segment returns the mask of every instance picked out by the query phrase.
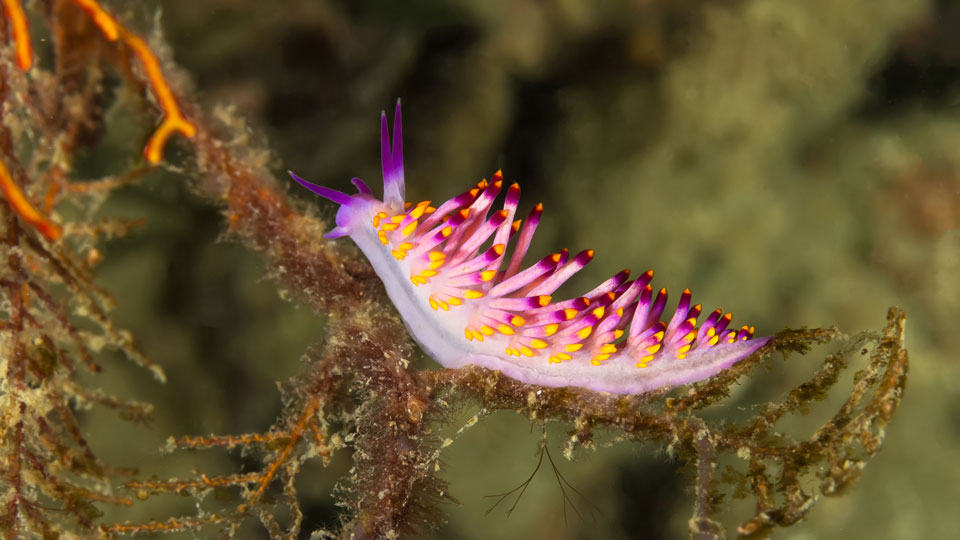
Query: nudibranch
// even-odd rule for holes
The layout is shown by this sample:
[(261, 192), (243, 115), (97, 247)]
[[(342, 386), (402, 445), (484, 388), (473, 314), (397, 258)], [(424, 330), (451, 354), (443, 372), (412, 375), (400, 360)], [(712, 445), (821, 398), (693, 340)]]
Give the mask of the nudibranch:
[(552, 296), (561, 285), (593, 259), (594, 251), (586, 250), (572, 256), (565, 250), (553, 253), (525, 268), (522, 264), (544, 208), (538, 203), (524, 219), (516, 219), (520, 192), (517, 183), (507, 187), (502, 210), (490, 211), (503, 186), (501, 171), (442, 204), (406, 203), (401, 136), (401, 112), (398, 100), (390, 143), (387, 115), (381, 114), (381, 151), (384, 198), (379, 200), (359, 177), (351, 180), (359, 192), (353, 196), (308, 182), (290, 173), (296, 181), (320, 196), (340, 205), (335, 227), (324, 236), (331, 238), (349, 236), (368, 258), (413, 337), (428, 355), (447, 368), (476, 365), (498, 371), (525, 383), (552, 387), (573, 386), (620, 394), (635, 394), (707, 379), (759, 350), (770, 338), (753, 338), (754, 327), (729, 328), (732, 315), (713, 310), (698, 328), (701, 305), (691, 305), (690, 289), (684, 291), (670, 320), (661, 320), (667, 301), (667, 290), (652, 291), (652, 270), (631, 281), (629, 270), (623, 270), (580, 297), (557, 301)]

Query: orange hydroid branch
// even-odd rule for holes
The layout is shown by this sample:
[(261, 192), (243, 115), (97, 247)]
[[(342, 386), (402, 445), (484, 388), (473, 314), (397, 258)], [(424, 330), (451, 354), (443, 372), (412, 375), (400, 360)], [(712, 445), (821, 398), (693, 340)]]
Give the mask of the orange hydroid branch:
[(120, 24), (115, 17), (105, 10), (94, 0), (73, 0), (89, 16), (109, 41), (122, 40), (140, 60), (148, 82), (164, 114), (163, 121), (150, 138), (144, 150), (144, 155), (150, 163), (158, 163), (162, 158), (163, 150), (168, 139), (175, 131), (190, 139), (196, 132), (196, 126), (183, 115), (163, 74), (159, 60), (143, 39)]
[(62, 228), (39, 212), (31, 203), (21, 189), (17, 186), (4, 163), (0, 160), (0, 186), (11, 208), (26, 222), (34, 227), (50, 241), (54, 241), (60, 238), (62, 234)]
[[(173, 133), (177, 132), (190, 139), (196, 132), (196, 126), (184, 116), (163, 74), (160, 62), (144, 39), (129, 30), (121, 24), (95, 0), (72, 0), (76, 5), (89, 16), (108, 41), (121, 41), (137, 56), (144, 70), (147, 81), (163, 113), (163, 120), (151, 136), (144, 149), (144, 155), (152, 165), (161, 161), (166, 142)], [(32, 66), (32, 52), (27, 21), (21, 2), (17, 0), (2, 0), (5, 14), (12, 28), (12, 38), (15, 42), (18, 66), (24, 71)]]
[(32, 66), (32, 49), (29, 36), (29, 26), (22, 6), (18, 0), (2, 0), (5, 15), (9, 22), (11, 27), (11, 36), (15, 44), (17, 63), (20, 69), (26, 71)]

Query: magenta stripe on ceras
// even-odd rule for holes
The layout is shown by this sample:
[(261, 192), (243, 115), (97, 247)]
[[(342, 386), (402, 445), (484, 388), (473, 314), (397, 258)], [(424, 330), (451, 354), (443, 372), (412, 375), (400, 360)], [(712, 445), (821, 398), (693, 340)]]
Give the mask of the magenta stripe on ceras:
[(595, 251), (587, 249), (580, 252), (571, 260), (560, 266), (544, 280), (529, 291), (532, 294), (552, 294), (570, 278), (576, 273), (583, 269), (592, 259)]
[[(632, 312), (625, 309), (631, 304), (635, 295), (631, 292), (636, 288), (632, 288), (635, 282), (631, 282), (627, 287), (618, 289), (619, 293), (612, 293), (616, 296), (614, 300), (607, 308), (607, 316), (603, 318), (597, 326), (594, 337), (598, 340), (603, 339), (609, 341), (613, 341), (619, 339), (625, 332), (625, 326), (629, 322)], [(608, 339), (608, 335), (613, 336), (613, 339)]]
[(589, 342), (589, 338), (594, 334), (594, 329), (606, 314), (606, 307), (595, 302), (589, 310), (583, 312), (573, 319), (559, 324), (560, 328), (551, 338), (550, 345), (550, 353), (549, 362), (554, 363), (571, 360), (573, 353), (580, 353), (592, 358), (599, 352), (599, 347), (594, 350), (590, 350), (586, 347)]
[(462, 244), (470, 238), (477, 229), (485, 223), (488, 210), (494, 201), (501, 188), (502, 182), (498, 181), (486, 185), (480, 195), (467, 209), (468, 213), (466, 221), (453, 234), (448, 240), (445, 251), (449, 256), (459, 250)]
[[(493, 245), (499, 244), (506, 245), (510, 240), (518, 231), (519, 222), (513, 220), (519, 203), (520, 188), (518, 184), (514, 183), (509, 187), (507, 191), (503, 208), (503, 212), (505, 212), (505, 220), (498, 228), (494, 236)], [(501, 254), (496, 260), (491, 262), (486, 269), (489, 271), (500, 271), (504, 260), (504, 254)], [(499, 171), (493, 176), (496, 178), (502, 177), (502, 173)], [(490, 281), (487, 289), (493, 286), (493, 281)]]
[[(451, 236), (454, 231), (464, 223), (469, 215), (469, 210), (463, 209), (454, 213), (447, 219), (443, 220), (421, 235), (422, 241), (413, 251), (419, 254), (425, 254), (429, 251), (433, 250), (440, 244), (444, 242)], [(431, 225), (426, 219), (419, 227), (425, 229)], [(437, 249), (442, 252), (442, 248)]]
[(691, 293), (689, 289), (685, 289), (674, 315), (668, 324), (664, 339), (664, 347), (666, 351), (682, 359), (688, 351), (692, 349), (695, 344), (697, 334), (695, 330), (697, 321), (701, 313), (701, 305), (690, 306)]
[(542, 203), (538, 203), (530, 212), (527, 218), (522, 225), (514, 250), (507, 268), (504, 273), (504, 279), (509, 278), (516, 274), (520, 269), (522, 265), (522, 261), (527, 252), (543, 212), (543, 208)]
[(530, 309), (546, 305), (550, 302), (551, 297), (546, 295), (542, 295), (527, 297), (498, 297), (494, 295), (487, 295), (490, 307), (510, 311), (525, 312)]
[(505, 244), (495, 244), (495, 245), (476, 256), (455, 266), (448, 265), (446, 271), (451, 277), (456, 276), (464, 276), (470, 274), (477, 278), (476, 282), (482, 282), (491, 280), (496, 275), (496, 271), (480, 276), (484, 273), (483, 269), (488, 267), (492, 262), (501, 257), (505, 249)]
[(586, 297), (579, 297), (572, 299), (548, 304), (546, 306), (530, 310), (524, 313), (524, 317), (528, 320), (530, 325), (544, 325), (554, 323), (562, 323), (571, 320), (588, 307), (590, 303)]
[[(519, 203), (520, 189), (518, 184), (514, 182), (508, 189), (505, 198), (503, 209), (506, 213), (506, 222), (498, 229), (493, 242), (496, 244), (506, 244), (513, 233), (512, 225)], [(495, 178), (503, 176), (499, 171), (494, 176)]]
[[(468, 259), (474, 257), (474, 253), (491, 237), (500, 225), (506, 221), (507, 217), (507, 212), (502, 210), (495, 213), (488, 219), (480, 223), (454, 252), (451, 257), (448, 251), (449, 260), (449, 264), (456, 265)], [(500, 244), (498, 241), (494, 244)]]
[(720, 317), (721, 310), (716, 310), (708, 320), (713, 320), (708, 328), (705, 323), (704, 329), (709, 337), (706, 342), (708, 345), (713, 346), (724, 341), (723, 340), (727, 338), (724, 334), (727, 327), (732, 319), (732, 313), (727, 313)]
[(554, 267), (540, 275), (539, 275), (528, 281), (521, 287), (512, 293), (513, 296), (529, 296), (541, 293), (536, 291), (542, 283), (549, 279), (565, 265), (569, 259), (570, 255), (568, 249), (562, 249), (557, 253), (550, 256), (556, 259)]
[(502, 296), (518, 290), (556, 268), (561, 258), (561, 253), (554, 253), (545, 257), (533, 265), (509, 278), (505, 279), (490, 289), (488, 294), (492, 296)]
[(606, 314), (606, 308), (613, 300), (608, 296), (604, 295), (591, 302), (589, 309), (580, 312), (573, 318), (563, 322), (559, 323), (559, 328), (554, 338), (560, 343), (564, 344), (577, 342), (578, 343), (588, 338), (592, 335), (594, 328), (597, 324)]
[(650, 326), (647, 323), (649, 311), (653, 296), (651, 284), (647, 284), (643, 288), (633, 311), (632, 320), (628, 332), (629, 337), (638, 336)]
[(663, 339), (666, 329), (666, 323), (659, 321), (628, 341), (624, 352), (637, 361), (637, 367), (645, 367), (647, 363), (653, 360), (657, 354), (662, 353), (662, 345)]
[(458, 210), (469, 207), (476, 199), (479, 195), (481, 188), (474, 187), (441, 204), (431, 215), (424, 219), (422, 223), (423, 227), (427, 228), (436, 226), (447, 219), (450, 214)]

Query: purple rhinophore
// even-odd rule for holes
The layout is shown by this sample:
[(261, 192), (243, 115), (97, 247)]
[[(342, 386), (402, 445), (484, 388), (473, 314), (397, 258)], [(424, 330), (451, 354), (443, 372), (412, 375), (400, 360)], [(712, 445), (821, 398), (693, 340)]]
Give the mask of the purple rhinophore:
[[(325, 237), (350, 236), (368, 257), (413, 337), (430, 356), (449, 369), (473, 364), (500, 371), (522, 382), (552, 387), (574, 386), (621, 394), (632, 394), (704, 380), (757, 352), (771, 338), (753, 338), (754, 327), (728, 328), (732, 315), (714, 310), (698, 328), (701, 305), (690, 305), (690, 291), (685, 289), (671, 318), (663, 320), (668, 291), (651, 289), (652, 270), (631, 281), (626, 269), (582, 296), (554, 302), (553, 293), (594, 258), (590, 249), (571, 257), (566, 250), (548, 255), (525, 269), (522, 263), (542, 214), (542, 205), (535, 206), (525, 219), (516, 219), (520, 186), (509, 185), (502, 210), (490, 211), (503, 183), (501, 172), (442, 204), (404, 202), (400, 103), (398, 99), (391, 142), (386, 114), (381, 116), (381, 152), (384, 187), (384, 200), (376, 199), (361, 179), (351, 180), (360, 193), (353, 196), (310, 183), (290, 173), (296, 181), (317, 194), (340, 205), (335, 226)], [(516, 239), (508, 257), (507, 244)]]

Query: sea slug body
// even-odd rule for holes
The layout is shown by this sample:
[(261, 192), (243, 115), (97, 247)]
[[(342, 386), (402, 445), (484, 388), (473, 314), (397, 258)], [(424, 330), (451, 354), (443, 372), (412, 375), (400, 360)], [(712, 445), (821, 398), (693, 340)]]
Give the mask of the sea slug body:
[(334, 228), (324, 236), (331, 238), (349, 236), (369, 259), (413, 337), (428, 355), (447, 368), (475, 365), (499, 371), (522, 382), (552, 387), (573, 386), (620, 394), (634, 394), (706, 379), (754, 353), (771, 338), (753, 338), (754, 327), (728, 328), (732, 315), (713, 310), (698, 328), (701, 305), (691, 305), (689, 289), (682, 292), (677, 309), (669, 320), (661, 320), (668, 295), (664, 288), (655, 293), (650, 284), (654, 272), (648, 271), (631, 281), (626, 269), (580, 297), (559, 301), (552, 299), (553, 292), (594, 258), (592, 249), (571, 256), (566, 250), (551, 254), (525, 269), (521, 265), (542, 215), (542, 205), (535, 206), (525, 219), (516, 219), (520, 191), (517, 183), (507, 187), (502, 210), (491, 212), (491, 207), (504, 186), (500, 172), (450, 200), (433, 206), (429, 200), (415, 204), (405, 203), (400, 104), (398, 100), (391, 145), (386, 114), (381, 115), (381, 153), (384, 188), (383, 200), (377, 199), (359, 177), (351, 180), (360, 193), (353, 196), (308, 182), (290, 173), (297, 182), (324, 198), (340, 205)]

